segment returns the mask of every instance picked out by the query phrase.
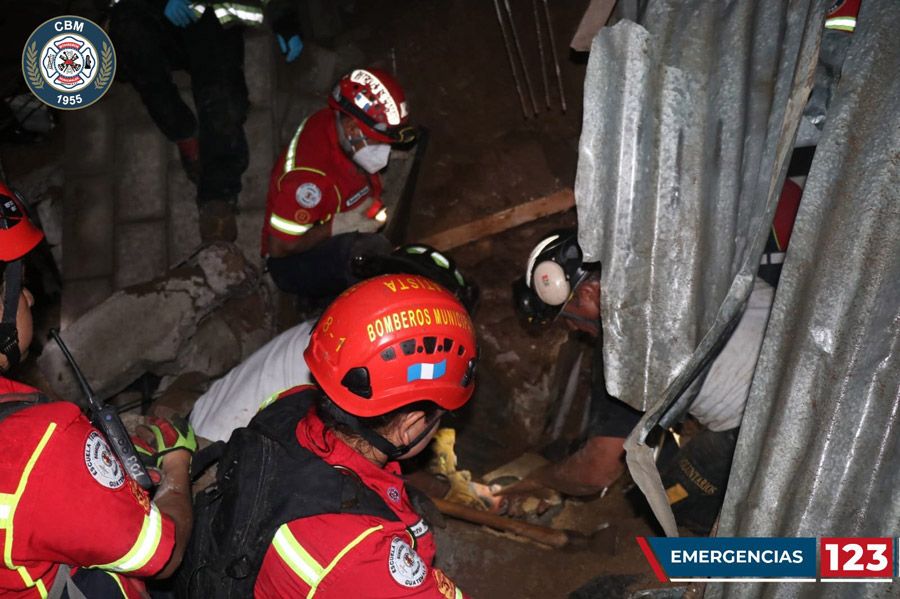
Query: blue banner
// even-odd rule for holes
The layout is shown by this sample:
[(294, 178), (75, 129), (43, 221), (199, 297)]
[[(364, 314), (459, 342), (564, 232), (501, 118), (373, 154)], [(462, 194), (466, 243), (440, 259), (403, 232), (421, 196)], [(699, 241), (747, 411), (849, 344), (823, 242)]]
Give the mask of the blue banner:
[[(817, 538), (676, 538), (654, 537), (647, 538), (652, 554), (645, 549), (645, 553), (655, 570), (658, 565), (669, 579), (702, 578), (810, 579), (815, 580), (817, 573), (816, 555), (817, 549)], [(655, 565), (653, 559), (659, 560)]]

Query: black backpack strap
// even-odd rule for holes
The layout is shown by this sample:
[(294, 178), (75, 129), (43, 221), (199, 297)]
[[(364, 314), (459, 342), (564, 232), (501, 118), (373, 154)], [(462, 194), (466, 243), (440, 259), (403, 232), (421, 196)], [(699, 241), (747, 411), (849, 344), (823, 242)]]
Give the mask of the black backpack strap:
[(194, 482), (213, 464), (218, 462), (224, 453), (227, 444), (223, 441), (216, 441), (208, 446), (198, 450), (194, 454), (191, 461), (190, 478)]
[(51, 402), (48, 397), (40, 393), (23, 393), (21, 394), (6, 394), (0, 395), (0, 421), (20, 411), (33, 406)]

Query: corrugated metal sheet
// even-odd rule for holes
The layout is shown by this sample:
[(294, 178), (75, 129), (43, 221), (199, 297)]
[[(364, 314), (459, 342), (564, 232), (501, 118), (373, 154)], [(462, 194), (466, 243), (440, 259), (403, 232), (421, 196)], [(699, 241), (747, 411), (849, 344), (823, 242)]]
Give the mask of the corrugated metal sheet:
[[(900, 267), (900, 77), (900, 4), (893, 0), (864, 0), (859, 23), (807, 182), (747, 408), (719, 528), (721, 536), (900, 536)], [(897, 597), (900, 592), (896, 579), (892, 584), (795, 585), (789, 584), (725, 585), (708, 589), (706, 597)]]
[(736, 322), (749, 293), (782, 182), (800, 115), (811, 86), (826, 5), (825, 0), (741, 0), (725, 2), (661, 0), (649, 3), (641, 26), (626, 21), (601, 31), (594, 40), (585, 81), (584, 118), (576, 186), (580, 242), (587, 260), (603, 262), (602, 298), (605, 370), (609, 392), (647, 414), (629, 441), (628, 464), (668, 533), (675, 534), (674, 525), (650, 452), (641, 442), (657, 421), (669, 422), (682, 413), (691, 397), (687, 394), (672, 410), (671, 405), (703, 369)]

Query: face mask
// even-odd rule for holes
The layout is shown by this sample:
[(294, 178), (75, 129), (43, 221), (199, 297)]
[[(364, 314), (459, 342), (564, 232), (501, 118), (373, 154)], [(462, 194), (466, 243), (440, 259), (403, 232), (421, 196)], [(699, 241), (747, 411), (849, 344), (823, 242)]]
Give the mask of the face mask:
[(362, 168), (370, 174), (374, 174), (386, 167), (389, 161), (390, 149), (390, 145), (386, 144), (375, 144), (365, 146), (353, 154), (352, 159)]

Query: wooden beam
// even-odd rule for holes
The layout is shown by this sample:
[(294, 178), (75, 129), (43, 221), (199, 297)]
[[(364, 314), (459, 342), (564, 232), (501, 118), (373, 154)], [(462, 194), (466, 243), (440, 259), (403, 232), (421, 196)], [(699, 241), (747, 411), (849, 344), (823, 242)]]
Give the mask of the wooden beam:
[(499, 233), (543, 217), (570, 209), (575, 205), (573, 190), (565, 188), (548, 196), (535, 199), (477, 220), (432, 235), (420, 241), (439, 250), (444, 251)]

